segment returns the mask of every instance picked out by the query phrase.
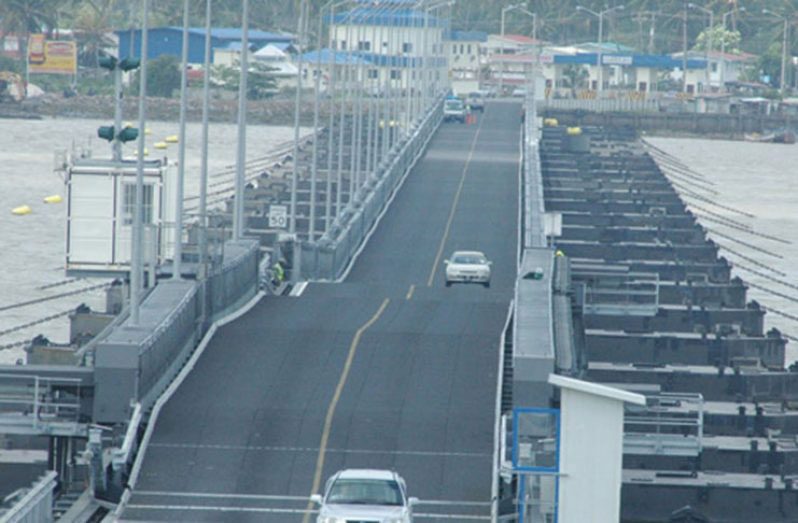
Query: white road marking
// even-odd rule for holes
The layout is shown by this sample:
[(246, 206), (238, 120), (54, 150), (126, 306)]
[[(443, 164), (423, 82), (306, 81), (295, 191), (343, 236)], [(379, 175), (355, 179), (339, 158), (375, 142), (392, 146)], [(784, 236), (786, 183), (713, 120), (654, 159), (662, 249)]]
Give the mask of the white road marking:
[(290, 292), (288, 296), (294, 297), (298, 297), (302, 295), (308, 285), (308, 281), (301, 281), (294, 286)]
[[(319, 452), (319, 447), (266, 446), (228, 445), (204, 444), (162, 443), (150, 443), (150, 447), (197, 449), (226, 450), (263, 451), (294, 452)], [(373, 455), (399, 455), (429, 457), (457, 457), (490, 459), (493, 456), (489, 453), (453, 452), (419, 451), (387, 450), (347, 449), (336, 449), (328, 448), (325, 452), (332, 453), (343, 453)]]

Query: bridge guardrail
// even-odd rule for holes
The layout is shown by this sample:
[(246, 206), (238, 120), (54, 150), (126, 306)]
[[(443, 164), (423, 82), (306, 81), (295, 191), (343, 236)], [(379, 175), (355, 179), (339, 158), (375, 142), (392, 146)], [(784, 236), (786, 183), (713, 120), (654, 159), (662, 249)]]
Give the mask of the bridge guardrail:
[(45, 475), (41, 477), (27, 493), (14, 504), (11, 508), (4, 513), (0, 510), (0, 523), (45, 523), (53, 521), (52, 506), (53, 508), (53, 493), (57, 484), (56, 479), (58, 474), (54, 471), (48, 471)]
[(400, 142), (389, 163), (367, 182), (367, 188), (354, 203), (354, 209), (343, 214), (341, 220), (332, 227), (329, 237), (313, 242), (301, 242), (295, 246), (300, 252), (300, 272), (302, 279), (334, 281), (341, 276), (403, 179), (421, 155), (441, 122), (443, 99), (442, 95), (433, 105), (425, 118), (411, 135)]

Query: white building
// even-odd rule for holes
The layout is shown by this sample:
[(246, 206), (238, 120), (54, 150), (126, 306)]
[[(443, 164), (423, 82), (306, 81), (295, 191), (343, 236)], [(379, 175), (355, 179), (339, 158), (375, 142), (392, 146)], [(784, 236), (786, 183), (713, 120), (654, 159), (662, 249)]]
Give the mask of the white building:
[(449, 76), (453, 92), (457, 95), (465, 95), (480, 89), (483, 78), (483, 67), (487, 66), (484, 46), (488, 37), (487, 33), (475, 31), (451, 31), (447, 35), (444, 45), (447, 57), (449, 69)]
[[(737, 82), (743, 79), (747, 69), (753, 66), (757, 60), (757, 56), (746, 53), (722, 53), (718, 51), (714, 51), (709, 54), (709, 90), (707, 86), (707, 71), (706, 67), (702, 70), (688, 70), (687, 79), (688, 92), (725, 91), (727, 82)], [(689, 60), (703, 60), (706, 64), (707, 53), (702, 51), (689, 51), (687, 55)], [(678, 82), (682, 81), (681, 69), (672, 71), (671, 77)], [(681, 60), (684, 53), (675, 53), (671, 57)]]
[(447, 63), (443, 41), (445, 22), (427, 11), (398, 6), (395, 2), (388, 1), (381, 3), (377, 1), (366, 7), (361, 7), (335, 15), (330, 26), (330, 49), (360, 58), (370, 63), (364, 79), (384, 88), (398, 88), (417, 87), (422, 78), (420, 70), (425, 57), (431, 80), (442, 83), (447, 81)]

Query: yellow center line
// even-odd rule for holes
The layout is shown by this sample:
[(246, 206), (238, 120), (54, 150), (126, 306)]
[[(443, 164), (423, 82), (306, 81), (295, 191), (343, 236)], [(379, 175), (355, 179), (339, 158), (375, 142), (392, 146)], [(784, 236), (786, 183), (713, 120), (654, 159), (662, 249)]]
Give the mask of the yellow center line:
[[(334, 393), (328, 408), (324, 424), (311, 493), (317, 493), (320, 485), (325, 460), (327, 445), (330, 433), (332, 421), (334, 416), (337, 405), (344, 387), (362, 335), (380, 318), (389, 303), (390, 299), (386, 298), (372, 317), (356, 331), (350, 346), (346, 361)], [(308, 502), (307, 509), (303, 522), (308, 523), (311, 516), (310, 512), (313, 508), (313, 502)]]
[(406, 295), (406, 300), (410, 300), (412, 298), (415, 288), (415, 284), (411, 284), (408, 291)]
[(441, 259), (450, 230), (463, 188), (467, 172), (474, 153), (475, 148), (481, 129), (484, 118), (480, 118), (478, 127), (471, 144), (469, 153), (466, 160), (461, 176), (458, 188), (455, 194), (441, 241), (426, 285), (430, 288), (433, 284), (436, 272)]

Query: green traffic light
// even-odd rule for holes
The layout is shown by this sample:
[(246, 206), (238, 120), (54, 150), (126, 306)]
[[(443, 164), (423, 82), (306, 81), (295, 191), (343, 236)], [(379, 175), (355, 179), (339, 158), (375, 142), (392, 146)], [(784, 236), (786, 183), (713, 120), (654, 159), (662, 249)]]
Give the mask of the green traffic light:
[(114, 70), (117, 64), (117, 59), (112, 56), (103, 56), (99, 58), (99, 66), (106, 69), (110, 70)]
[(126, 142), (138, 139), (139, 132), (138, 128), (128, 127), (121, 130), (117, 136), (117, 139), (121, 142)]
[(119, 63), (119, 67), (121, 70), (126, 72), (138, 68), (140, 65), (140, 58), (133, 58), (129, 57), (124, 59)]
[(115, 134), (115, 130), (114, 126), (102, 126), (98, 128), (97, 133), (98, 137), (106, 140), (110, 142), (114, 139)]

